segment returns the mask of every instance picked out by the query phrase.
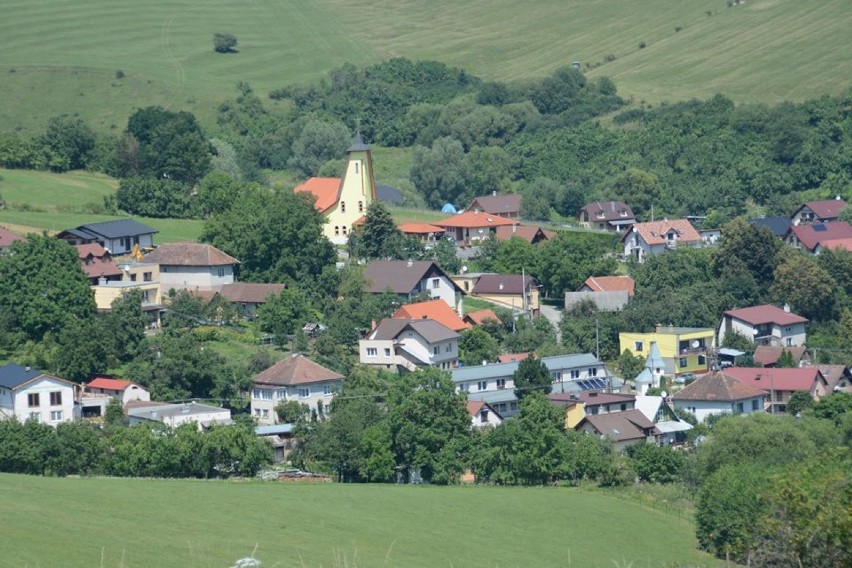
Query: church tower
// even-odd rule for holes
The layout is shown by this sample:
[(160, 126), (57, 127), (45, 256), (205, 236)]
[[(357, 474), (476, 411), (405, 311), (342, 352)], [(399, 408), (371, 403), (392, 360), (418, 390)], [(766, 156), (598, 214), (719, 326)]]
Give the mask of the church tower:
[(345, 243), (348, 239), (348, 234), (352, 232), (353, 228), (366, 215), (367, 207), (377, 199), (371, 152), (370, 147), (363, 142), (360, 132), (357, 132), (352, 144), (346, 151), (347, 159), (344, 173), (341, 180), (337, 203), (330, 212), (326, 228), (332, 241), (339, 244)]

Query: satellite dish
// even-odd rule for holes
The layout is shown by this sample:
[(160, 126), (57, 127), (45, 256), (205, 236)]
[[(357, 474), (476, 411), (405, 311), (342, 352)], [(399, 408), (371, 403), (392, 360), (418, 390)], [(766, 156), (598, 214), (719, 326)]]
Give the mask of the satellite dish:
[(461, 271), (463, 274), (467, 272), (468, 270), (468, 269), (467, 265), (463, 265), (461, 268)]
[(699, 340), (695, 339), (691, 342), (691, 345), (693, 349), (697, 349), (700, 345), (700, 344)]

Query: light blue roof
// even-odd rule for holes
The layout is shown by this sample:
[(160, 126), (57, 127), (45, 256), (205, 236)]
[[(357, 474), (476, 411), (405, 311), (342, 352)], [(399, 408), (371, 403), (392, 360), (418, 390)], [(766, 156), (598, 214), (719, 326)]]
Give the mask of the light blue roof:
[(663, 369), (665, 365), (656, 342), (652, 341), (647, 359), (644, 367), (648, 370), (658, 369)]
[(292, 433), (294, 428), (293, 424), (279, 424), (277, 425), (272, 425), (256, 426), (255, 431), (256, 435), (263, 436), (281, 434), (288, 434)]
[(637, 383), (644, 383), (651, 384), (653, 381), (653, 377), (652, 373), (649, 368), (645, 367), (640, 374), (635, 377), (634, 382)]
[[(520, 362), (515, 361), (511, 362), (458, 368), (451, 371), (452, 379), (456, 382), (464, 382), (491, 378), (510, 377), (517, 369)], [(541, 358), (550, 371), (560, 370), (598, 365), (602, 364), (592, 353), (561, 355)]]
[(447, 203), (442, 207), (441, 211), (442, 213), (455, 214), (457, 213), (457, 210), (452, 203)]

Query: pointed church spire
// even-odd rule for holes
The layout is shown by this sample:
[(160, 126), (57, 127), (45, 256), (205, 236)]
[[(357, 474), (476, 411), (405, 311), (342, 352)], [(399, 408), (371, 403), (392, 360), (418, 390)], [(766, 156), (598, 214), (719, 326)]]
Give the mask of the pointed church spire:
[(370, 151), (370, 147), (363, 142), (363, 139), (360, 130), (357, 130), (351, 146), (347, 149), (346, 153), (350, 153), (358, 151)]

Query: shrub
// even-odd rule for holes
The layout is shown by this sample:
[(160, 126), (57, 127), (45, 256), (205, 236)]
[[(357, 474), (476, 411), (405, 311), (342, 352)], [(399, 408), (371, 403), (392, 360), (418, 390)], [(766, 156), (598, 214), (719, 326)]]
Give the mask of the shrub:
[(638, 44), (639, 49), (644, 49), (646, 46), (646, 42), (644, 41), (640, 41), (639, 46)]
[(225, 53), (236, 52), (237, 38), (231, 34), (217, 33), (213, 35), (214, 50), (218, 53)]

